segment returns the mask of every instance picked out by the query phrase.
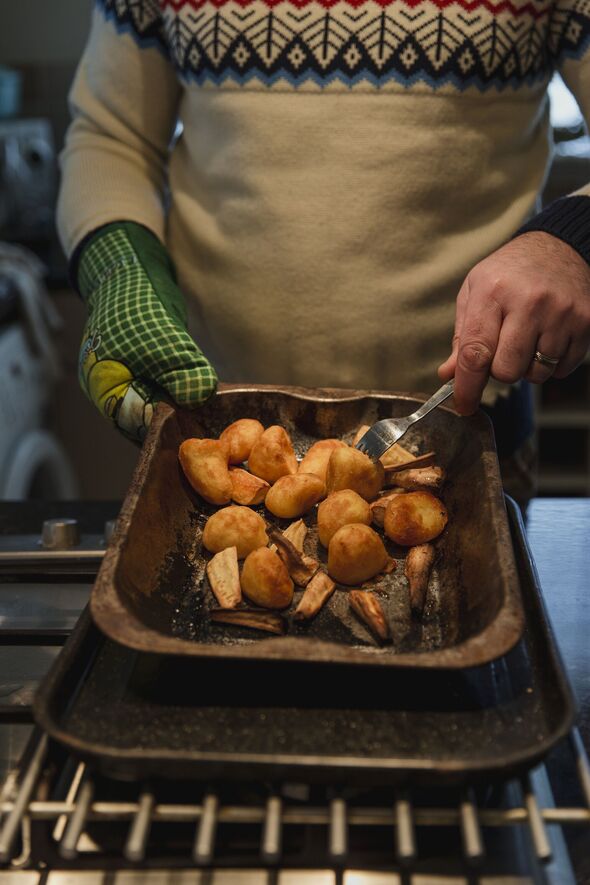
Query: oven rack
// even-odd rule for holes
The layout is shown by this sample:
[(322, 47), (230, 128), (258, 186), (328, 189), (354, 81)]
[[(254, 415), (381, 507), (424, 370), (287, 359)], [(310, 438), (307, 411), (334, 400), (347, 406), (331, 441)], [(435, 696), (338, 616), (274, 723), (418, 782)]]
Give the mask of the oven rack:
[(52, 743), (46, 734), (36, 731), (29, 746), (28, 761), (21, 771), (13, 771), (0, 790), (0, 864), (26, 868), (31, 856), (31, 828), (35, 821), (53, 825), (52, 836), (60, 858), (71, 863), (82, 857), (99, 856), (100, 850), (92, 840), (82, 838), (88, 823), (115, 822), (126, 828), (120, 860), (140, 865), (150, 853), (150, 828), (157, 823), (180, 823), (195, 825), (190, 856), (182, 859), (204, 868), (216, 863), (216, 832), (222, 824), (260, 826), (259, 860), (271, 867), (283, 861), (283, 836), (289, 827), (305, 825), (325, 829), (324, 862), (338, 868), (347, 862), (350, 832), (356, 827), (379, 827), (391, 830), (392, 859), (405, 866), (419, 859), (417, 832), (420, 828), (459, 828), (464, 862), (477, 865), (487, 856), (483, 829), (515, 827), (527, 829), (536, 860), (544, 864), (553, 860), (548, 825), (587, 827), (590, 841), (590, 765), (579, 734), (575, 727), (563, 742), (575, 767), (582, 805), (574, 807), (556, 807), (553, 803), (544, 766), (505, 784), (505, 794), (514, 797), (508, 807), (480, 807), (472, 787), (462, 791), (458, 803), (447, 806), (424, 805), (414, 801), (411, 791), (390, 790), (388, 802), (365, 806), (349, 801), (335, 789), (324, 804), (293, 803), (292, 798), (302, 798), (306, 784), (284, 785), (259, 804), (223, 802), (217, 790), (195, 786), (195, 793), (202, 789), (203, 795), (197, 803), (158, 801), (155, 791), (138, 781), (131, 786), (137, 797), (132, 801), (95, 799), (95, 781), (92, 770), (83, 762), (69, 761), (70, 772), (62, 801), (39, 798), (39, 786), (47, 774)]

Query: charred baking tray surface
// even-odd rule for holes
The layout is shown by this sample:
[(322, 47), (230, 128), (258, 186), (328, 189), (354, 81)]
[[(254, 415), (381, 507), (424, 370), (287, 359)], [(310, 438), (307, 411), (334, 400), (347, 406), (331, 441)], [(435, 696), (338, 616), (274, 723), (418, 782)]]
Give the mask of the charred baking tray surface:
[[(423, 620), (412, 618), (403, 562), (406, 550), (387, 542), (389, 553), (398, 560), (398, 567), (375, 585), (392, 629), (393, 643), (379, 646), (349, 607), (346, 588), (340, 587), (314, 621), (300, 625), (290, 617), (288, 635), (278, 637), (211, 622), (207, 612), (217, 604), (209, 588), (204, 568), (209, 556), (202, 546), (201, 535), (207, 518), (218, 509), (198, 498), (182, 475), (177, 456), (180, 441), (191, 436), (217, 436), (225, 426), (240, 417), (256, 417), (266, 426), (279, 423), (289, 431), (299, 456), (315, 441), (335, 436), (349, 442), (360, 425), (383, 417), (411, 413), (420, 400), (408, 394), (256, 388), (229, 388), (196, 413), (181, 413), (160, 405), (119, 518), (117, 532), (105, 556), (92, 594), (91, 609), (97, 625), (112, 639), (142, 651), (216, 658), (331, 664), (429, 668), (469, 667), (490, 661), (506, 653), (522, 635), (523, 621), (519, 583), (510, 539), (491, 426), (484, 414), (465, 420), (449, 409), (439, 408), (407, 434), (403, 443), (414, 452), (434, 451), (448, 478), (441, 494), (449, 512), (449, 524), (437, 543), (440, 549), (431, 579)], [(325, 563), (326, 553), (318, 542), (311, 513), (306, 552)], [(289, 522), (275, 519), (262, 506), (258, 510), (283, 529)]]
[(37, 721), (52, 737), (105, 773), (119, 778), (155, 777), (282, 779), (356, 783), (461, 783), (491, 776), (511, 776), (534, 765), (571, 727), (575, 711), (572, 695), (547, 621), (536, 575), (516, 506), (509, 501), (510, 524), (527, 617), (524, 637), (508, 655), (488, 665), (461, 671), (401, 669), (395, 672), (369, 667), (318, 666), (284, 661), (241, 663), (139, 653), (102, 636), (86, 612), (39, 691), (34, 707)]

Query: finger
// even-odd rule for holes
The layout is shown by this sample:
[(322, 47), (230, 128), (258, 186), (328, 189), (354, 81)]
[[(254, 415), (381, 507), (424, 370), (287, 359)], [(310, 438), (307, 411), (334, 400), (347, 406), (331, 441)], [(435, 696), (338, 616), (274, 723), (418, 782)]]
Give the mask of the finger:
[[(535, 350), (550, 358), (561, 360), (567, 352), (569, 348), (569, 337), (552, 331), (542, 333), (536, 343)], [(553, 376), (559, 364), (551, 366), (534, 359), (534, 355), (525, 377), (531, 383), (539, 384), (543, 383)]]
[(497, 346), (503, 317), (500, 307), (490, 299), (471, 292), (465, 313), (458, 348), (455, 375), (455, 388), (454, 397), (457, 410), (460, 414), (469, 415), (476, 411), (484, 388), (487, 382)]
[(438, 367), (438, 374), (441, 380), (446, 381), (454, 376), (458, 351), (460, 336), (462, 328), (466, 305), (469, 293), (469, 284), (467, 278), (463, 283), (460, 289), (456, 300), (454, 332), (452, 340), (451, 355)]
[(561, 359), (554, 373), (554, 378), (561, 379), (566, 377), (570, 374), (583, 362), (588, 352), (588, 340), (585, 338), (581, 340), (577, 339), (572, 339), (567, 350)]
[(528, 317), (519, 312), (514, 312), (506, 315), (502, 324), (495, 353), (491, 367), (491, 376), (502, 383), (513, 383), (524, 377), (531, 365), (531, 360), (536, 348), (538, 337), (538, 328)]
[(437, 372), (441, 381), (448, 381), (453, 377), (455, 373), (459, 337), (456, 334), (453, 338), (452, 347), (452, 351), (448, 358), (439, 366)]

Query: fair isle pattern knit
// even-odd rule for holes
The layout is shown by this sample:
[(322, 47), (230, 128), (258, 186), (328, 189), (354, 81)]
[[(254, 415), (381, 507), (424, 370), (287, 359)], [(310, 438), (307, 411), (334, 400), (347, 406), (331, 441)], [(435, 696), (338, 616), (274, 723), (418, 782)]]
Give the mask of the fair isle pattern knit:
[(590, 0), (496, 0), (290, 0), (97, 0), (106, 16), (145, 45), (157, 45), (168, 54), (183, 80), (220, 85), (228, 81), (242, 86), (314, 84), (321, 88), (336, 80), (351, 88), (360, 83), (379, 87), (392, 82), (406, 87), (421, 81), (435, 88), (447, 82), (462, 90), (472, 86), (482, 90), (533, 83), (548, 77), (558, 59), (582, 55), (590, 39)]

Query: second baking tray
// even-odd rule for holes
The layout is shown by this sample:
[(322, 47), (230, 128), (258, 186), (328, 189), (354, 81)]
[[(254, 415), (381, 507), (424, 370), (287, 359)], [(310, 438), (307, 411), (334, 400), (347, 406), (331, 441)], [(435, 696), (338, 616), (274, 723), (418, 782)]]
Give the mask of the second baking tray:
[[(483, 414), (464, 419), (448, 408), (439, 408), (408, 431), (403, 443), (415, 452), (434, 450), (448, 477), (442, 496), (449, 512), (449, 523), (437, 544), (439, 552), (430, 582), (424, 616), (420, 622), (411, 616), (403, 559), (407, 551), (386, 540), (390, 554), (399, 560), (398, 568), (375, 587), (392, 628), (393, 643), (380, 647), (350, 609), (345, 588), (339, 588), (311, 624), (290, 621), (288, 636), (274, 637), (209, 622), (208, 609), (217, 605), (204, 574), (208, 555), (202, 546), (202, 530), (209, 515), (218, 509), (202, 501), (186, 483), (177, 459), (180, 441), (191, 436), (216, 436), (230, 423), (240, 417), (256, 417), (266, 426), (279, 423), (288, 430), (300, 456), (314, 440), (336, 437), (350, 441), (358, 427), (388, 416), (411, 413), (420, 401), (411, 395), (257, 387), (226, 389), (196, 413), (176, 412), (164, 405), (159, 406), (92, 594), (91, 609), (95, 621), (108, 636), (137, 650), (211, 658), (341, 664), (365, 664), (384, 667), (459, 668), (485, 663), (506, 653), (521, 636), (523, 625), (521, 599), (508, 528), (491, 424)], [(307, 552), (325, 564), (326, 552), (318, 542), (314, 515), (310, 514)], [(261, 508), (263, 515), (283, 528), (287, 524)]]
[(56, 740), (106, 774), (122, 778), (142, 777), (267, 780), (284, 779), (363, 784), (434, 783), (462, 783), (485, 777), (509, 777), (534, 765), (572, 727), (574, 702), (546, 617), (537, 579), (516, 505), (509, 502), (514, 544), (528, 621), (523, 639), (506, 657), (482, 667), (458, 671), (401, 669), (394, 674), (386, 669), (278, 662), (213, 661), (134, 652), (105, 638), (85, 614), (43, 683), (34, 704), (35, 720)]

